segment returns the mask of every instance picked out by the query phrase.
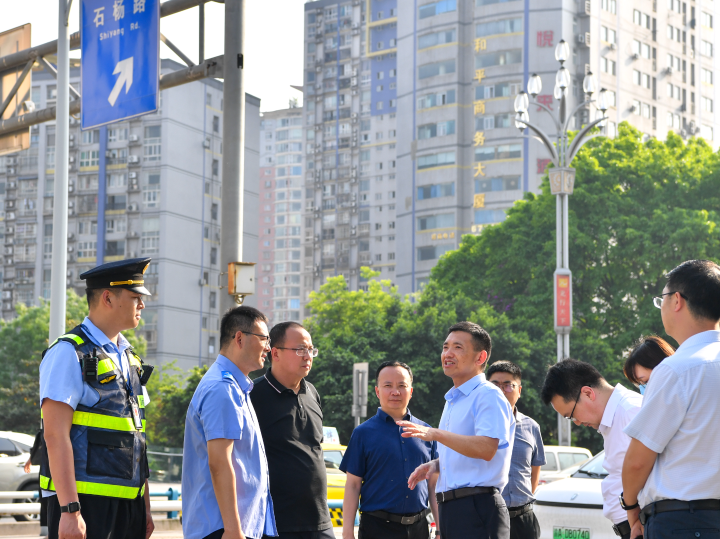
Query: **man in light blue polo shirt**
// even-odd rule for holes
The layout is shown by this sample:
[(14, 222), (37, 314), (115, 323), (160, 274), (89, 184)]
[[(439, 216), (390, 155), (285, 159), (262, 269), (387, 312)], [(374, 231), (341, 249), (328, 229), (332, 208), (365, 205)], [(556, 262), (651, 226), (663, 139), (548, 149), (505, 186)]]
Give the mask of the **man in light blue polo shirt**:
[(441, 359), (444, 373), (452, 378), (454, 387), (445, 394), (446, 402), (438, 430), (403, 421), (397, 423), (404, 428), (403, 437), (418, 437), (427, 441), (437, 441), (439, 458), (416, 468), (407, 483), (411, 489), (419, 482), (439, 473), (435, 491), (439, 508), (439, 528), (442, 539), (465, 539), (471, 537), (494, 539), (509, 539), (509, 514), (501, 493), (508, 480), (515, 429), (515, 420), (509, 403), (499, 388), (487, 381), (483, 372), (491, 352), (491, 338), (484, 329), (472, 322), (461, 322), (450, 327), (443, 348)]
[(263, 367), (265, 353), (270, 350), (266, 316), (252, 307), (241, 306), (226, 312), (221, 321), (220, 354), (198, 385), (187, 412), (184, 444), (182, 488), (183, 532), (185, 539), (260, 539), (263, 535), (278, 536), (269, 487), (268, 466), (262, 437), (250, 396), (253, 385), (247, 374)]

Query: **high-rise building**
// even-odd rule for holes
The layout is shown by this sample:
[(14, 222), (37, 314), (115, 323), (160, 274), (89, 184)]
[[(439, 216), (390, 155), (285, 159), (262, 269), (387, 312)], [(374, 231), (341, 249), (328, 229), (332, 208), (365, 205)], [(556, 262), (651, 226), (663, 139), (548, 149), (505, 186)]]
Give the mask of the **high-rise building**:
[(302, 319), (300, 307), (302, 279), (302, 237), (301, 233), (303, 214), (304, 179), (303, 174), (304, 133), (302, 108), (292, 107), (287, 109), (263, 113), (260, 124), (260, 238), (257, 278), (258, 307), (267, 314), (272, 324), (289, 320), (298, 321)]
[[(70, 120), (69, 180), (68, 255), (67, 286), (83, 296), (85, 286), (79, 275), (97, 264), (134, 257), (152, 257), (153, 261), (145, 275), (145, 285), (154, 294), (147, 298), (142, 332), (148, 341), (148, 360), (161, 363), (174, 360), (184, 369), (214, 360), (219, 348), (219, 295), (228, 291), (221, 287), (220, 246), (220, 216), (223, 98), (222, 83), (212, 78), (161, 91), (159, 112), (83, 132), (76, 117)], [(4, 252), (2, 263), (2, 317), (13, 318), (15, 304), (37, 305), (40, 298), (50, 298), (54, 187), (55, 157), (55, 121), (31, 126), (31, 148), (17, 154), (0, 157), (0, 231)], [(259, 99), (246, 94), (245, 183), (244, 260), (256, 261), (258, 236)], [(56, 80), (46, 72), (37, 69), (32, 75), (32, 100), (39, 109), (54, 105), (56, 98)], [(80, 91), (80, 67), (73, 63), (70, 81)], [(173, 71), (184, 67), (170, 60), (161, 60), (162, 73)], [(256, 296), (248, 296), (246, 303), (256, 305)]]
[(361, 266), (372, 266), (386, 278), (395, 279), (396, 134), (397, 86), (398, 82), (396, 60), (397, 0), (348, 1), (320, 0), (305, 4), (305, 50), (304, 107), (306, 155), (305, 189), (306, 207), (304, 230), (304, 286), (307, 291), (319, 288), (328, 276), (344, 275), (352, 289), (364, 288), (366, 284), (359, 272)]
[[(720, 96), (715, 86), (714, 25), (720, 8), (711, 0), (616, 1), (530, 0), (425, 0), (401, 2), (394, 0), (322, 0), (305, 4), (305, 100), (307, 212), (305, 222), (306, 290), (317, 289), (328, 275), (345, 274), (352, 288), (363, 287), (357, 268), (371, 264), (397, 283), (402, 293), (419, 290), (442, 254), (458, 247), (463, 234), (479, 234), (485, 226), (503, 221), (507, 210), (528, 191), (537, 192), (550, 158), (539, 142), (523, 137), (514, 124), (513, 100), (534, 72), (542, 76), (543, 88), (536, 100), (556, 114), (559, 103), (553, 96), (558, 63), (553, 52), (562, 38), (570, 45), (568, 111), (584, 102), (583, 79), (591, 71), (610, 97), (606, 134), (615, 136), (619, 122), (628, 121), (648, 137), (665, 138), (670, 130), (684, 137), (702, 136), (716, 148), (715, 134), (719, 128), (713, 105)], [(532, 121), (554, 136), (554, 121), (537, 106), (530, 107)], [(595, 106), (584, 106), (568, 126), (576, 130), (598, 116)]]

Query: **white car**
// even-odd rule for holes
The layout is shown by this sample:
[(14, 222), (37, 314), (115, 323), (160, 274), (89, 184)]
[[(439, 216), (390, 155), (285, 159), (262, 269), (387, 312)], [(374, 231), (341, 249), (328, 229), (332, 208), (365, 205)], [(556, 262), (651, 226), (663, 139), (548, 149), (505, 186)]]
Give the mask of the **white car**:
[(556, 474), (573, 466), (581, 464), (592, 457), (592, 453), (587, 449), (578, 447), (560, 446), (545, 446), (546, 464), (541, 467), (540, 476), (540, 485), (550, 481), (542, 481), (546, 477), (555, 476), (553, 480), (563, 478), (563, 476), (557, 477)]
[[(0, 491), (39, 491), (39, 466), (31, 466), (31, 473), (25, 473), (23, 468), (29, 457), (30, 451), (34, 442), (34, 437), (26, 434), (11, 432), (0, 431)], [(39, 515), (15, 515), (17, 521), (38, 520)], [(14, 500), (5, 500), (4, 503), (34, 502), (32, 499), (16, 499)]]
[(611, 522), (603, 516), (603, 501), (601, 489), (601, 480), (608, 475), (603, 466), (604, 452), (600, 452), (577, 470), (571, 477), (540, 486), (535, 494), (534, 512), (538, 519), (541, 529), (540, 539), (616, 539)]

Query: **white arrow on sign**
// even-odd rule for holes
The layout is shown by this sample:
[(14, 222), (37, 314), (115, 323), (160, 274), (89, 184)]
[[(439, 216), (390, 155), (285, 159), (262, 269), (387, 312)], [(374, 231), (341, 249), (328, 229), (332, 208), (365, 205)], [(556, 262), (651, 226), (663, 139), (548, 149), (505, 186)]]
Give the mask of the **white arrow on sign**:
[(128, 58), (118, 62), (113, 72), (113, 75), (119, 74), (115, 84), (108, 98), (109, 103), (114, 106), (122, 88), (125, 84), (125, 90), (127, 94), (133, 82), (133, 57)]

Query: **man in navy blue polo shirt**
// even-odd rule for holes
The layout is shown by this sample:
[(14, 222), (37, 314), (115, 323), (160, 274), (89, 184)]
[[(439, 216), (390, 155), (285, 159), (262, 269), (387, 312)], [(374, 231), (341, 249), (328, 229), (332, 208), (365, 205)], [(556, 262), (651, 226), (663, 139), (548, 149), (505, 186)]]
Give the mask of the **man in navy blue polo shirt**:
[(434, 492), (435, 480), (421, 482), (413, 491), (408, 488), (408, 478), (417, 467), (437, 458), (437, 442), (428, 442), (415, 438), (401, 438), (401, 429), (395, 422), (403, 420), (427, 427), (426, 423), (412, 416), (407, 406), (412, 396), (412, 373), (409, 365), (396, 361), (386, 361), (377, 368), (375, 391), (381, 405), (376, 414), (354, 430), (340, 467), (347, 475), (343, 505), (343, 539), (354, 539), (354, 524), (352, 516), (357, 511), (359, 497), (361, 501), (361, 513), (359, 539), (429, 539), (429, 531), (426, 516), (431, 509), (437, 523), (437, 504), (434, 497), (428, 497), (428, 492)]

